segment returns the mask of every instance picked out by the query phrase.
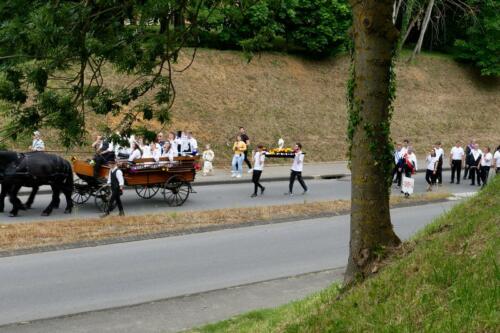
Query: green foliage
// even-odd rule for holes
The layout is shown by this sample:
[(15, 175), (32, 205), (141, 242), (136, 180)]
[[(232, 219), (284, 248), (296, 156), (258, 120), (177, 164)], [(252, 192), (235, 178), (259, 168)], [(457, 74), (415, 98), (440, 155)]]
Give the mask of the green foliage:
[(206, 11), (202, 12), (207, 18), (204, 25), (200, 26), (200, 38), (202, 45), (224, 49), (242, 49), (247, 51), (278, 50), (294, 51), (313, 56), (324, 56), (343, 50), (347, 39), (347, 30), (350, 25), (350, 11), (346, 0), (249, 0), (242, 1), (237, 5), (230, 1), (224, 1), (211, 12)]
[(388, 265), (371, 278), (349, 289), (344, 289), (337, 283), (303, 300), (293, 302), (274, 309), (258, 310), (192, 330), (199, 333), (232, 332), (430, 332), (497, 332), (500, 324), (498, 313), (500, 292), (499, 288), (500, 278), (498, 255), (500, 248), (500, 237), (498, 213), (500, 209), (500, 178), (498, 175), (480, 194), (456, 206), (449, 212), (441, 216), (410, 241), (405, 244), (387, 260)]
[(500, 3), (496, 0), (476, 0), (474, 1), (478, 8), (478, 13), (476, 18), (472, 22), (466, 32), (464, 38), (455, 40), (456, 54), (456, 58), (460, 60), (474, 63), (481, 71), (482, 75), (500, 76)]
[[(202, 1), (151, 0), (129, 1), (45, 1), (5, 0), (0, 3), (0, 99), (8, 105), (1, 108), (9, 122), (1, 125), (0, 134), (4, 137), (15, 137), (39, 127), (50, 127), (60, 130), (62, 143), (66, 146), (79, 144), (85, 133), (86, 113), (124, 115), (125, 127), (115, 129), (123, 132), (128, 131), (139, 114), (146, 120), (155, 119), (164, 122), (169, 120), (168, 112), (175, 98), (171, 75), (171, 64), (177, 60), (179, 52), (197, 33), (197, 23), (205, 24), (198, 15)], [(108, 75), (114, 72), (134, 75), (137, 79), (131, 84), (116, 87), (107, 84)], [(213, 4), (208, 4), (204, 8), (209, 11)], [(148, 96), (154, 91), (155, 96)]]

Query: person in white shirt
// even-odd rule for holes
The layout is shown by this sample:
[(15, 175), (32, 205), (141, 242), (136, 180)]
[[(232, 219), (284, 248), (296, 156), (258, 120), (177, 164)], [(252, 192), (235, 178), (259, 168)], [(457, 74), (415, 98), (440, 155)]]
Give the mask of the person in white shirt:
[(161, 149), (160, 145), (154, 142), (153, 141), (150, 145), (150, 157), (154, 159), (156, 163), (157, 162), (158, 162), (161, 156)]
[(493, 158), (493, 156), (490, 151), (490, 147), (486, 147), (480, 163), (480, 169), (481, 179), (483, 184), (482, 185), (483, 187), (486, 186), (488, 179), (491, 166)]
[(416, 172), (418, 167), (417, 163), (417, 159), (412, 146), (408, 146), (407, 151), (407, 152), (404, 156), (403, 168), (405, 176), (409, 178), (410, 178), (412, 177), (410, 176)]
[(301, 143), (296, 143), (294, 150), (295, 154), (293, 162), (291, 169), (289, 185), (289, 192), (285, 193), (285, 195), (293, 196), (293, 186), (296, 178), (298, 180), (303, 189), (303, 194), (306, 194), (308, 192), (308, 188), (305, 183), (302, 177), (303, 166), (304, 158), (304, 154), (301, 149), (302, 149)]
[(141, 158), (143, 154), (141, 149), (138, 143), (137, 142), (133, 142), (131, 147), (131, 151), (130, 155), (128, 159), (128, 162), (133, 162), (136, 160)]
[(192, 136), (192, 132), (188, 132), (187, 134), (188, 146), (188, 150), (191, 155), (197, 155), (198, 151), (198, 144), (196, 139)]
[(41, 135), (39, 131), (35, 131), (34, 133), (33, 131), (33, 139), (31, 147), (30, 145), (30, 150), (33, 151), (43, 151), (45, 150), (45, 146), (43, 140), (41, 139)]
[(409, 141), (408, 139), (404, 139), (403, 142), (403, 144), (401, 148), (401, 156), (403, 156), (407, 154), (408, 152), (409, 145)]
[(438, 163), (438, 159), (436, 155), (436, 150), (433, 148), (429, 153), (426, 159), (427, 168), (426, 169), (426, 174), (425, 179), (428, 184), (427, 191), (431, 191), (432, 189), (432, 185), (435, 184), (436, 180), (437, 167)]
[(203, 176), (207, 176), (207, 175), (212, 173), (213, 169), (213, 161), (215, 156), (213, 151), (211, 148), (210, 144), (207, 144), (206, 147), (205, 151), (203, 151), (202, 157), (204, 162), (203, 167)]
[[(402, 171), (402, 159), (404, 155), (402, 155), (402, 147), (400, 143), (396, 143), (396, 149), (394, 152), (394, 163), (395, 163), (392, 174), (393, 182), (398, 184), (397, 185), (397, 186), (401, 187)], [(396, 175), (396, 178), (393, 177)]]
[(166, 157), (168, 158), (170, 162), (174, 161), (174, 158), (178, 156), (178, 154), (177, 149), (172, 146), (171, 145), (169, 141), (166, 141), (163, 148), (163, 152), (162, 157)]
[(111, 168), (108, 175), (107, 183), (111, 188), (111, 197), (108, 203), (107, 208), (102, 217), (108, 216), (113, 209), (115, 205), (119, 208), (119, 215), (124, 217), (124, 212), (120, 197), (123, 192), (124, 185), (124, 181), (123, 172), (118, 168), (115, 160), (111, 160), (107, 162)]
[(461, 176), (462, 164), (464, 163), (465, 157), (465, 153), (460, 141), (456, 141), (456, 142), (455, 146), (451, 149), (450, 154), (451, 177), (451, 179), (450, 183), (454, 183), (455, 177), (455, 173), (457, 177), (457, 184), (460, 184)]
[(481, 150), (479, 149), (479, 145), (476, 143), (471, 151), (471, 163), (469, 173), (470, 173), (471, 181), (471, 186), (475, 186), (475, 180), (477, 179), (478, 186), (482, 185), (481, 184), (480, 173), (480, 163), (483, 155)]
[(265, 187), (260, 184), (260, 178), (262, 174), (264, 166), (265, 158), (264, 147), (263, 145), (259, 145), (257, 146), (257, 150), (254, 154), (253, 157), (253, 161), (254, 163), (252, 173), (253, 171), (252, 180), (253, 184), (254, 182), (254, 193), (250, 196), (256, 198), (257, 194), (259, 187), (261, 191), (261, 195), (265, 192)]
[(441, 145), (441, 141), (437, 141), (435, 146), (436, 154), (438, 161), (436, 172), (436, 181), (438, 185), (442, 185), (442, 168), (444, 156), (444, 150)]
[(498, 176), (500, 173), (500, 146), (498, 146), (495, 152), (493, 157), (495, 161), (496, 173)]

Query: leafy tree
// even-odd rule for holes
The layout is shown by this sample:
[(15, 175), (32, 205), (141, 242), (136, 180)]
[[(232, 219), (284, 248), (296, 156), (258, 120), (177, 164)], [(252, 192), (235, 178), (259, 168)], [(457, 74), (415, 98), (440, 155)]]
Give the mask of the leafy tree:
[[(12, 137), (39, 127), (51, 127), (60, 130), (62, 144), (69, 146), (80, 143), (85, 133), (85, 120), (89, 113), (120, 115), (123, 120), (118, 129), (127, 132), (138, 117), (148, 120), (155, 118), (164, 123), (169, 119), (168, 112), (176, 95), (171, 74), (181, 49), (197, 35), (198, 14), (203, 1), (151, 0), (132, 1), (104, 0), (85, 1), (5, 0), (0, 3), (0, 98), (8, 103), (3, 109), (8, 122), (1, 127), (1, 134), (5, 137)], [(115, 86), (106, 84), (111, 69), (115, 72), (134, 75), (135, 79), (132, 83)]]
[(460, 60), (474, 63), (481, 71), (482, 75), (500, 76), (500, 3), (495, 0), (475, 0), (474, 4), (478, 6), (478, 12), (477, 16), (467, 30), (464, 38), (455, 40), (456, 52), (456, 58)]

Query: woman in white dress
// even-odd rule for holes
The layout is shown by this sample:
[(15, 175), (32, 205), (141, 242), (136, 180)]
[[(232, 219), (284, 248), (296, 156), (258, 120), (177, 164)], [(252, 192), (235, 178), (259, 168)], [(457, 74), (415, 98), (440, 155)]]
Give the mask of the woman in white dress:
[(169, 161), (173, 162), (175, 156), (176, 158), (178, 155), (177, 149), (175, 149), (171, 146), (170, 142), (166, 141), (164, 147), (162, 157), (168, 157)]
[(133, 162), (136, 160), (141, 158), (142, 156), (142, 151), (137, 142), (133, 142), (130, 150), (131, 151), (130, 155), (128, 159), (129, 162)]

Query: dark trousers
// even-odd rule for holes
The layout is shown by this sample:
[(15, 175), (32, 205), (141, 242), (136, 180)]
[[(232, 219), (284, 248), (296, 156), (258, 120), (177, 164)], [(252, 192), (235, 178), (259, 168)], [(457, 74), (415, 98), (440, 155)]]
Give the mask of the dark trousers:
[(465, 180), (467, 179), (471, 179), (469, 178), (468, 178), (470, 167), (470, 165), (466, 163), (464, 169), (464, 175), (463, 179)]
[(451, 182), (454, 182), (455, 177), (455, 173), (456, 173), (457, 179), (457, 184), (461, 183), (460, 182), (461, 177), (462, 161), (460, 160), (452, 160), (451, 169)]
[(302, 177), (302, 172), (296, 171), (291, 170), (289, 186), (289, 192), (292, 193), (293, 193), (293, 186), (296, 178), (298, 180), (304, 191), (307, 191), (308, 189)]
[[(392, 173), (392, 177), (397, 184), (399, 186), (401, 186), (402, 176), (402, 171), (398, 165), (395, 165)], [(396, 178), (394, 179), (394, 175), (396, 175)]]
[(253, 170), (252, 181), (254, 184), (254, 194), (257, 195), (258, 188), (262, 189), (261, 190), (261, 192), (264, 188), (265, 187), (260, 184), (260, 179), (262, 172), (261, 170)]
[(252, 169), (252, 167), (251, 163), (248, 158), (248, 149), (244, 151), (244, 161), (247, 165), (249, 169)]
[(435, 183), (436, 179), (436, 175), (433, 170), (431, 170), (427, 169), (426, 172), (425, 178), (426, 182), (430, 185)]
[(469, 175), (471, 180), (471, 184), (474, 185), (475, 185), (475, 181), (477, 178), (477, 182), (479, 186), (481, 183), (480, 174), (480, 170), (479, 168), (475, 166), (471, 166), (469, 171)]
[(490, 166), (481, 166), (480, 170), (481, 178), (483, 185), (485, 185), (487, 184), (490, 168)]
[(118, 206), (119, 212), (123, 213), (123, 208), (120, 196), (121, 196), (121, 192), (119, 188), (118, 189), (112, 188), (112, 192), (110, 200), (108, 204), (107, 213), (110, 213), (114, 208), (116, 204), (117, 208)]
[(436, 179), (438, 184), (442, 184), (442, 170), (443, 160), (442, 155), (439, 159), (436, 171)]

